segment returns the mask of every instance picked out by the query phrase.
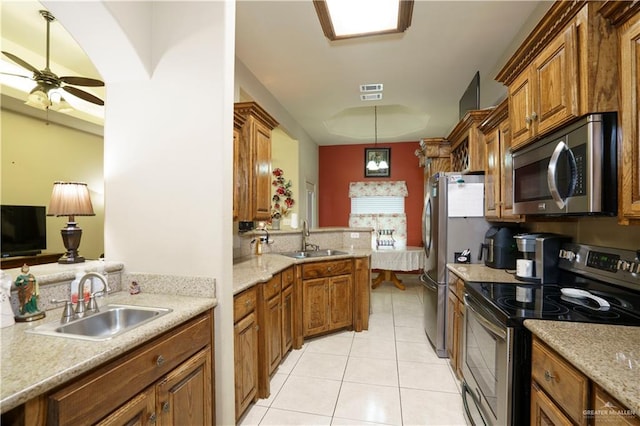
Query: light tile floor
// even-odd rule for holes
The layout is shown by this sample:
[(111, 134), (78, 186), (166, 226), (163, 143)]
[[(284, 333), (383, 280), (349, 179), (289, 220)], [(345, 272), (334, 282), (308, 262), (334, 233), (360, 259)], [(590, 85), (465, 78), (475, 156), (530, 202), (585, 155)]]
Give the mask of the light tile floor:
[(405, 292), (386, 282), (371, 292), (372, 311), (368, 331), (358, 333), (347, 331), (307, 340), (301, 349), (290, 352), (271, 379), (271, 396), (267, 399), (259, 399), (245, 414), (239, 424), (244, 425), (465, 425), (459, 385), (446, 359), (438, 358), (426, 337), (423, 327), (422, 287), (417, 275), (400, 274), (406, 288)]

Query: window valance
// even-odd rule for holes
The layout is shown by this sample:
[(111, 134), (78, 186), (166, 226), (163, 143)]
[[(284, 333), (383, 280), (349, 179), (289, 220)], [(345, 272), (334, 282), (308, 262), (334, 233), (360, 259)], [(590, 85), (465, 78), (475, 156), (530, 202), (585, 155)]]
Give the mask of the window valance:
[(408, 191), (405, 181), (378, 181), (374, 182), (351, 182), (349, 189), (349, 198), (364, 197), (386, 196), (401, 197), (408, 197)]

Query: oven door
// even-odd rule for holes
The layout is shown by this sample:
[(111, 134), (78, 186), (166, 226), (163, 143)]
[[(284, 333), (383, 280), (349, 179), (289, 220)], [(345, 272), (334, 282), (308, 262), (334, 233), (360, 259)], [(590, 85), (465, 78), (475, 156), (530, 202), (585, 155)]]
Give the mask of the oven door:
[(467, 418), (471, 420), (472, 424), (478, 424), (472, 417), (479, 417), (475, 411), (479, 412), (484, 423), (488, 425), (508, 425), (512, 416), (512, 344), (513, 328), (504, 326), (486, 309), (477, 301), (466, 293), (465, 298), (466, 313), (464, 321), (463, 374), (466, 390), (463, 394), (465, 405), (474, 404), (468, 410), (465, 406)]

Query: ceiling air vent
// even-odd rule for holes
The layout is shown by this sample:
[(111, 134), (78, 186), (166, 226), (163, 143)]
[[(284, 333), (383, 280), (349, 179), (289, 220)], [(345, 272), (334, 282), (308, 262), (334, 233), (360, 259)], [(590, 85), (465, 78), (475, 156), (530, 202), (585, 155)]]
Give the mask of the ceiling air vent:
[(374, 93), (370, 94), (362, 94), (360, 95), (361, 101), (366, 101), (381, 100), (382, 98), (382, 93)]
[(383, 91), (383, 84), (362, 84), (364, 85), (360, 85), (360, 91), (361, 93), (374, 92)]

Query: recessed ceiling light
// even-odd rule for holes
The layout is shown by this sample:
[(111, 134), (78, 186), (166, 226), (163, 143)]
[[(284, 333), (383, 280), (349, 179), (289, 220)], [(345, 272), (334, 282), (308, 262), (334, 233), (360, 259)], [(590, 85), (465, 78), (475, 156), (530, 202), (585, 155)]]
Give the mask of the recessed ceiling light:
[(314, 5), (324, 32), (325, 36), (331, 40), (335, 40), (383, 34), (398, 33), (404, 32), (410, 26), (414, 0), (314, 0)]

